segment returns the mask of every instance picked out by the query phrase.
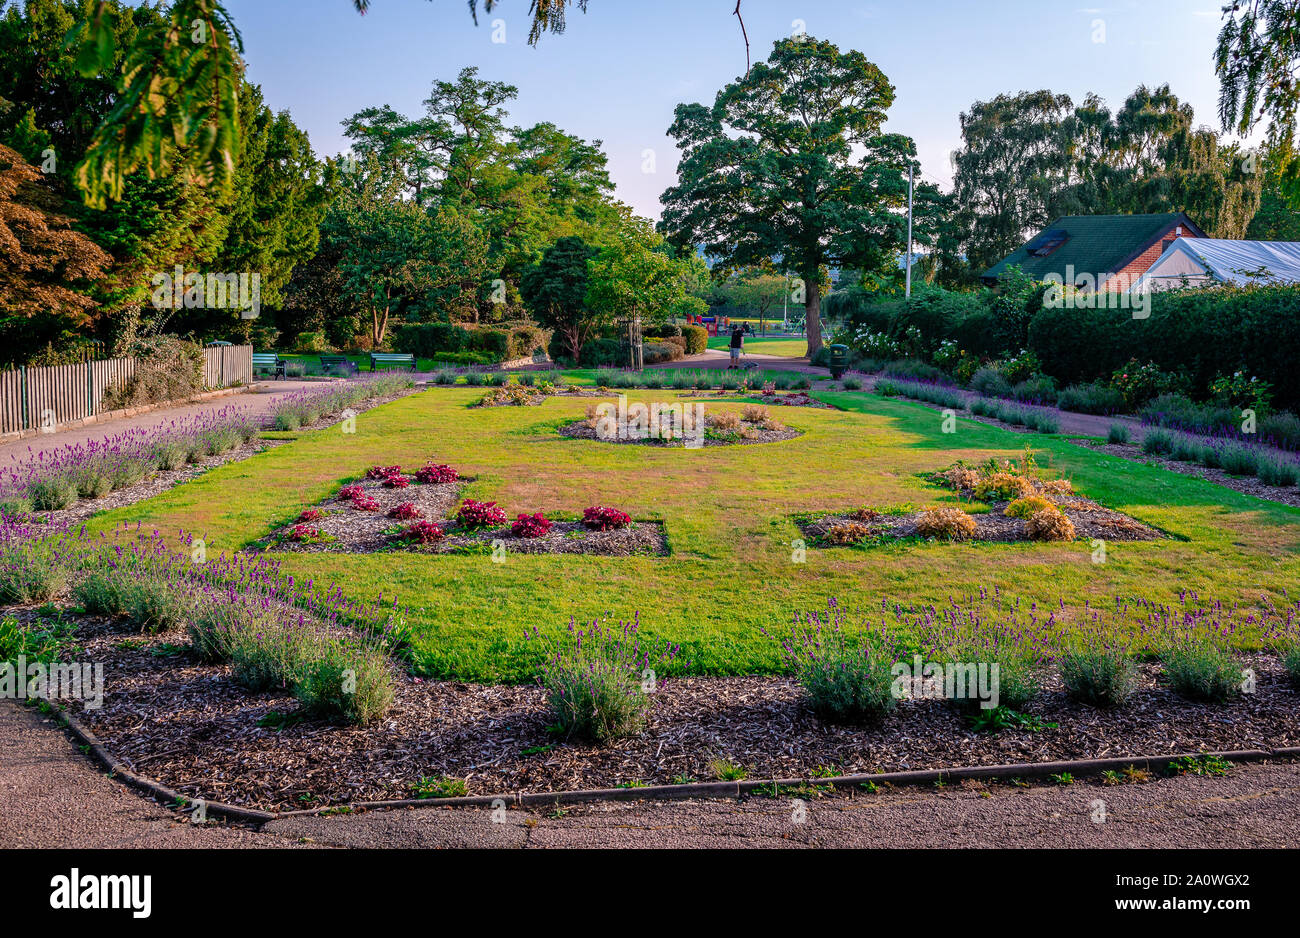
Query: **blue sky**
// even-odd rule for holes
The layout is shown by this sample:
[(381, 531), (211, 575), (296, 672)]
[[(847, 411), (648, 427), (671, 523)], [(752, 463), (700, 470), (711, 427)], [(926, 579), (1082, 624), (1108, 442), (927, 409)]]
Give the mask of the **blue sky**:
[[(349, 0), (226, 0), (244, 38), (250, 79), (261, 84), (270, 107), (289, 110), (322, 155), (346, 150), (339, 122), (361, 108), (386, 103), (409, 115), (418, 114), (434, 79), (451, 79), (466, 65), (478, 65), (481, 76), (518, 85), (520, 95), (510, 108), (512, 124), (551, 121), (570, 133), (604, 142), (619, 197), (646, 216), (659, 217), (658, 195), (675, 180), (676, 151), (666, 134), (676, 104), (687, 101), (711, 102), (720, 87), (744, 72), (744, 49), (731, 0), (590, 0), (589, 13), (571, 12), (566, 34), (545, 36), (536, 48), (526, 45), (528, 0), (507, 0), (475, 28), (463, 0), (374, 0), (367, 16), (358, 16)], [(1079, 98), (1095, 90), (1115, 109), (1137, 85), (1169, 82), (1177, 96), (1195, 106), (1198, 123), (1215, 126), (1217, 87), (1211, 58), (1221, 18), (1219, 0), (1135, 0), (1092, 7), (1055, 0), (940, 0), (882, 3), (841, 0), (744, 0), (742, 8), (756, 61), (801, 20), (809, 34), (861, 51), (882, 68), (897, 90), (888, 129), (914, 137), (926, 177), (947, 186), (950, 181), (949, 155), (960, 143), (959, 114), (974, 102), (1005, 92), (1047, 88)], [(492, 42), (496, 20), (503, 21), (505, 42)]]

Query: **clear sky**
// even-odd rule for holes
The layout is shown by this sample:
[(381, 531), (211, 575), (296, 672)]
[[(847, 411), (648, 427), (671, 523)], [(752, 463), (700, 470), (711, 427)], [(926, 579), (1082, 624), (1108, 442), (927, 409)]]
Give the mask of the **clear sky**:
[[(347, 149), (339, 122), (366, 106), (389, 104), (408, 116), (418, 114), (434, 80), (453, 79), (463, 66), (477, 65), (481, 77), (515, 84), (520, 96), (509, 108), (512, 125), (551, 121), (571, 134), (604, 141), (618, 197), (643, 214), (658, 218), (660, 193), (675, 181), (676, 149), (665, 133), (680, 101), (712, 102), (719, 88), (745, 71), (744, 48), (731, 0), (591, 0), (586, 14), (573, 10), (564, 35), (547, 34), (535, 48), (527, 46), (528, 0), (506, 0), (475, 28), (464, 0), (374, 0), (367, 16), (357, 15), (350, 0), (225, 0), (245, 41), (250, 80), (261, 84), (270, 107), (288, 110), (309, 133), (318, 154), (332, 155)], [(1076, 99), (1094, 90), (1116, 109), (1139, 84), (1170, 83), (1176, 96), (1194, 106), (1198, 123), (1216, 126), (1217, 81), (1211, 64), (1222, 0), (1124, 0), (1092, 7), (1058, 0), (929, 0), (925, 2), (838, 0), (743, 0), (742, 10), (756, 61), (801, 21), (809, 34), (861, 52), (881, 67), (897, 90), (887, 129), (914, 137), (926, 177), (947, 187), (951, 179), (949, 154), (960, 145), (959, 114), (978, 99), (1045, 87)]]

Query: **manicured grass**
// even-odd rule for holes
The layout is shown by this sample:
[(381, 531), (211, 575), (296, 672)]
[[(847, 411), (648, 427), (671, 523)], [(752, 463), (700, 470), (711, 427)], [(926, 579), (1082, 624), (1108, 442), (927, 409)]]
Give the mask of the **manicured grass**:
[[(325, 588), (335, 581), (355, 599), (394, 598), (411, 607), (415, 657), (427, 675), (473, 680), (530, 680), (543, 653), (524, 630), (557, 636), (575, 618), (640, 616), (643, 638), (681, 643), (675, 670), (719, 675), (782, 671), (779, 650), (759, 629), (781, 634), (797, 610), (824, 609), (828, 596), (856, 612), (850, 622), (879, 621), (882, 600), (915, 608), (986, 588), (1052, 609), (1061, 600), (1114, 607), (1116, 596), (1177, 605), (1180, 587), (1198, 591), (1201, 602), (1256, 603), (1262, 594), (1285, 607), (1279, 588), (1300, 578), (1300, 513), (1152, 466), (1105, 456), (1054, 437), (1025, 436), (963, 419), (946, 435), (938, 412), (920, 405), (847, 392), (816, 395), (844, 410), (772, 407), (773, 416), (804, 433), (783, 443), (684, 450), (610, 444), (559, 437), (556, 427), (583, 415), (592, 398), (551, 398), (539, 407), (467, 408), (483, 391), (458, 387), (417, 394), (359, 415), (354, 435), (335, 428), (312, 432), (249, 460), (226, 465), (147, 501), (96, 517), (95, 528), (135, 520), (164, 532), (191, 531), (205, 538), (209, 551), (241, 548), (378, 463), (416, 467), (431, 459), (452, 464), (474, 479), (466, 495), (499, 502), (510, 515), (541, 510), (575, 514), (596, 503), (665, 522), (671, 557), (510, 556), (499, 565), (486, 556), (283, 554), (285, 570)], [(1041, 544), (901, 544), (868, 548), (808, 549), (805, 564), (792, 562), (797, 512), (952, 503), (956, 497), (919, 477), (958, 458), (1017, 457), (1026, 444), (1073, 481), (1080, 492), (1173, 535), (1166, 541), (1107, 544), (1107, 563), (1093, 564), (1088, 542)], [(631, 401), (674, 401), (675, 391), (632, 391)], [(711, 411), (741, 408), (742, 397), (708, 405)]]
[[(807, 340), (802, 338), (768, 337), (745, 337), (745, 349), (755, 354), (800, 358), (804, 357), (807, 350)], [(730, 334), (709, 338), (708, 347), (714, 349), (729, 348)]]

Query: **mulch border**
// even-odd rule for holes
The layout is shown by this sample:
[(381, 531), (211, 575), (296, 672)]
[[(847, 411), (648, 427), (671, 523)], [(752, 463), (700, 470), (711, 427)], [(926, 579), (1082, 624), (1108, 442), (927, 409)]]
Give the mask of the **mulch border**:
[(1149, 771), (1162, 769), (1179, 760), (1207, 756), (1238, 763), (1300, 758), (1300, 747), (1199, 752), (1145, 757), (1126, 757), (932, 769), (814, 778), (769, 779), (605, 789), (586, 789), (555, 792), (520, 792), (446, 798), (376, 801), (281, 812), (267, 812), (182, 795), (152, 779), (130, 770), (108, 751), (95, 735), (64, 709), (55, 710), (64, 727), (114, 779), (166, 803), (192, 804), (201, 800), (208, 815), (259, 825), (281, 818), (307, 816), (346, 816), (351, 813), (399, 808), (541, 806), (598, 802), (714, 798), (738, 798), (762, 789), (811, 787), (856, 788), (868, 782), (878, 785), (920, 785), (974, 779), (1042, 778), (1066, 772), (1079, 776), (1095, 776), (1107, 771), (1137, 765)]

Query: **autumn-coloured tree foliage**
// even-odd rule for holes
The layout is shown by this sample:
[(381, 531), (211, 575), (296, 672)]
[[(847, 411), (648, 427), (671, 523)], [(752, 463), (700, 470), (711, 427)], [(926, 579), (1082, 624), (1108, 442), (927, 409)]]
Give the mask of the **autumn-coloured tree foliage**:
[(45, 314), (69, 317), (70, 325), (80, 325), (92, 320), (97, 303), (76, 287), (102, 278), (113, 259), (86, 236), (73, 229), (71, 219), (57, 212), (63, 201), (48, 185), (42, 172), (8, 147), (0, 145), (0, 308), (12, 316), (30, 317)]

